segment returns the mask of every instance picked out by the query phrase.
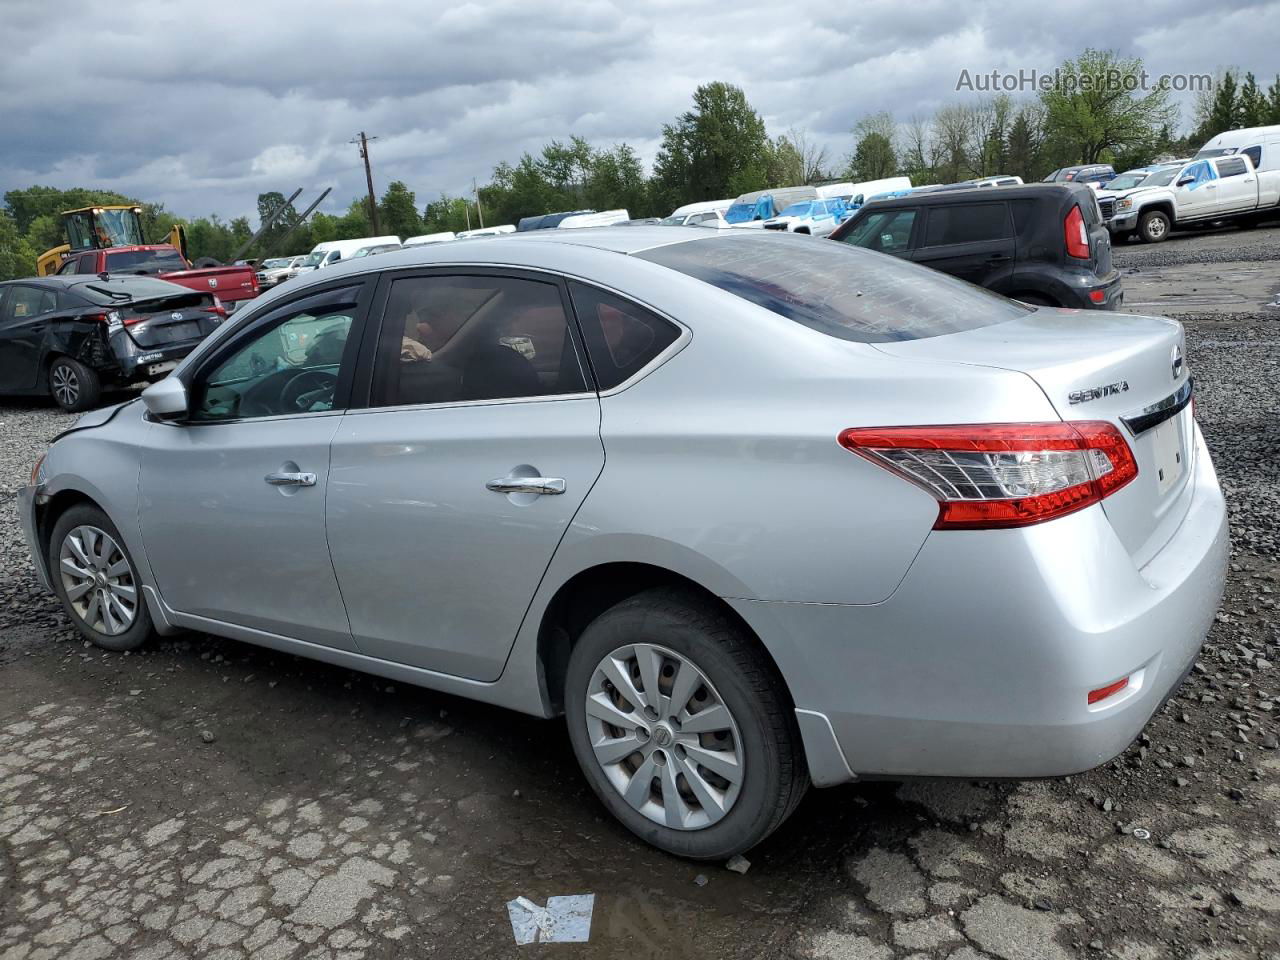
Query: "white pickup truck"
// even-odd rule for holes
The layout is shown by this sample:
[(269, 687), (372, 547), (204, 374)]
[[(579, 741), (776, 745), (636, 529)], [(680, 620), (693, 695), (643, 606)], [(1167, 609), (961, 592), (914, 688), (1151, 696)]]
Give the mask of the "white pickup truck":
[(1257, 219), (1261, 212), (1270, 209), (1280, 215), (1280, 183), (1269, 178), (1263, 183), (1247, 154), (1231, 155), (1198, 159), (1156, 171), (1131, 190), (1108, 193), (1099, 199), (1105, 222), (1113, 234), (1124, 236), (1135, 234), (1146, 242), (1154, 243), (1164, 241), (1173, 229), (1230, 220)]

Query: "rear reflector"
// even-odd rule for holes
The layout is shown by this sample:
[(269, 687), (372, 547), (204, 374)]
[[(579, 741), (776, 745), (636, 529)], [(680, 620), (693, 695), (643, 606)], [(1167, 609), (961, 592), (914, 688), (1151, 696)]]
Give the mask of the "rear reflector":
[(1099, 290), (1090, 291), (1089, 297), (1092, 302), (1097, 303), (1103, 303), (1105, 300), (1105, 291)]
[(1091, 705), (1101, 701), (1127, 688), (1130, 679), (1126, 677), (1120, 680), (1108, 685), (1089, 692), (1087, 696), (1087, 702)]
[(939, 501), (939, 514), (933, 529), (988, 529), (1026, 526), (1059, 517), (1099, 502), (1137, 477), (1138, 467), (1129, 446), (1115, 426), (1105, 420), (1068, 423), (990, 424), (845, 429), (838, 435), (840, 445), (922, 487)]

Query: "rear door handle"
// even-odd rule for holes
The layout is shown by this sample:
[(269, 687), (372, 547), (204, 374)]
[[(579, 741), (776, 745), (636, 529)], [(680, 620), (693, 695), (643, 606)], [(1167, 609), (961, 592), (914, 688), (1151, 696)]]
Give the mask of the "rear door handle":
[(1011, 261), (1014, 258), (1004, 255), (993, 255), (987, 258), (986, 262), (990, 264), (998, 264)]
[(566, 489), (566, 481), (562, 478), (526, 477), (506, 477), (487, 481), (486, 487), (489, 491), (503, 493), (530, 493), (540, 495), (559, 495), (564, 493)]
[(305, 472), (289, 472), (281, 471), (269, 474), (264, 477), (265, 482), (273, 486), (288, 486), (311, 487), (316, 485), (317, 477), (315, 473)]

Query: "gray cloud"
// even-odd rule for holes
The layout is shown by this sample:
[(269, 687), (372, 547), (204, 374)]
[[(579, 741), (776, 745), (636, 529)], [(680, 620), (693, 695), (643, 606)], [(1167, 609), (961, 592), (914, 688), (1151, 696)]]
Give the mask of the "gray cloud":
[(656, 152), (662, 125), (684, 110), (696, 85), (716, 78), (740, 84), (776, 134), (796, 126), (841, 157), (851, 148), (849, 129), (865, 113), (888, 109), (901, 119), (965, 97), (954, 90), (960, 71), (1049, 69), (1090, 44), (1144, 57), (1151, 72), (1208, 72), (1236, 64), (1269, 84), (1277, 68), (1272, 43), (1280, 2), (1155, 0), (1132, 10), (1097, 0), (1079, 0), (1060, 10), (983, 0), (958, 5), (954, 0), (869, 0), (841, 5), (802, 0), (783, 7), (760, 0), (665, 0), (564, 3), (492, 0), (447, 6), (436, 2), (314, 0), (286, 7), (232, 0), (211, 4), (175, 4), (166, 0), (71, 0), (52, 10), (20, 0), (0, 0), (0, 17), (8, 41), (0, 69), (0, 191), (37, 183), (107, 187), (165, 204), (181, 214), (253, 215), (260, 190), (335, 187), (326, 209), (341, 209), (364, 188), (357, 152), (348, 142), (361, 128), (380, 137), (373, 147), (376, 183), (405, 179), (423, 203), (443, 191), (457, 193), (486, 178), (496, 163), (575, 133), (600, 143), (631, 142), (648, 162)]

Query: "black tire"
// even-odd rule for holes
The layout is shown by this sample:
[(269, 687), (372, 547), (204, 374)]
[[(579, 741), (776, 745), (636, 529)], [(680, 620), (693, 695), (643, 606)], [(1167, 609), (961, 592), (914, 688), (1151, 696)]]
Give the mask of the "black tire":
[(51, 364), (48, 373), (48, 384), (51, 397), (64, 410), (70, 412), (82, 412), (96, 407), (100, 402), (102, 393), (101, 382), (96, 371), (69, 357), (59, 356)]
[[(136, 649), (152, 637), (155, 632), (144, 597), (136, 566), (116, 527), (101, 509), (89, 504), (78, 504), (65, 511), (54, 525), (48, 544), (49, 571), (55, 590), (64, 610), (80, 634), (92, 643), (104, 649), (120, 652)], [(69, 597), (67, 579), (73, 579), (62, 571), (60, 559), (63, 545), (70, 533), (82, 527), (91, 527), (108, 534), (128, 566), (127, 576), (117, 576), (116, 580), (133, 588), (135, 598), (132, 623), (127, 629), (113, 633), (100, 629), (86, 620), (84, 614)]]
[(193, 263), (193, 267), (199, 269), (222, 266), (222, 265), (216, 258), (208, 257), (200, 257)]
[(1167, 239), (1172, 229), (1172, 223), (1168, 215), (1160, 210), (1151, 210), (1142, 214), (1140, 218), (1137, 233), (1144, 242), (1151, 243), (1159, 243)]
[[(723, 860), (759, 844), (785, 821), (807, 791), (809, 780), (794, 714), (780, 678), (753, 641), (729, 618), (692, 592), (671, 588), (656, 588), (631, 597), (604, 612), (586, 628), (570, 655), (566, 679), (566, 713), (572, 747), (589, 784), (606, 808), (639, 838), (669, 853), (697, 860)], [(675, 829), (655, 822), (631, 806), (606, 775), (592, 748), (585, 703), (594, 672), (607, 655), (635, 642), (665, 647), (693, 664), (706, 677), (738, 725), (743, 758), (743, 778), (736, 799), (720, 820), (698, 830)]]

